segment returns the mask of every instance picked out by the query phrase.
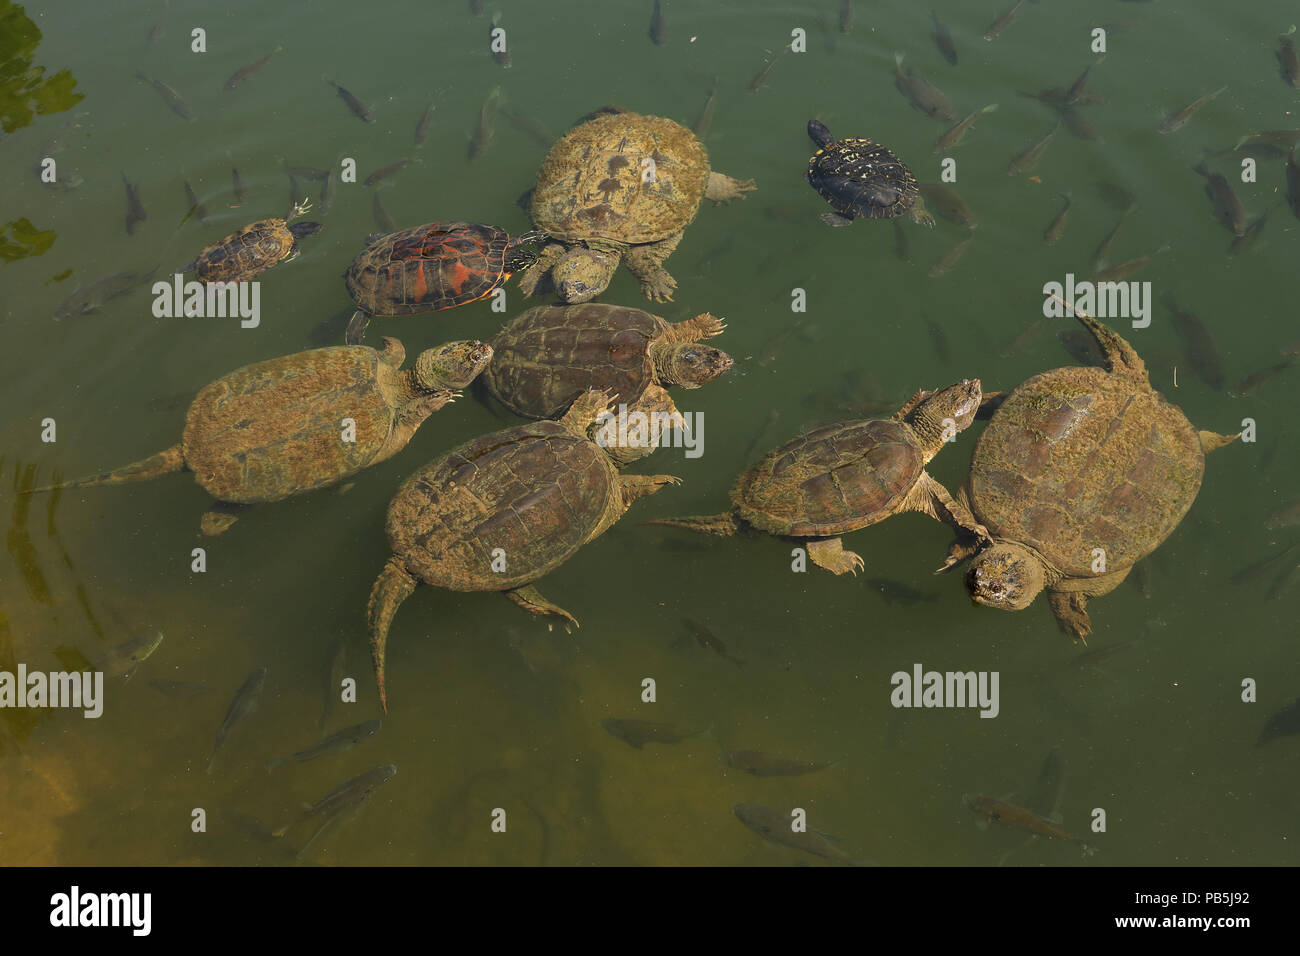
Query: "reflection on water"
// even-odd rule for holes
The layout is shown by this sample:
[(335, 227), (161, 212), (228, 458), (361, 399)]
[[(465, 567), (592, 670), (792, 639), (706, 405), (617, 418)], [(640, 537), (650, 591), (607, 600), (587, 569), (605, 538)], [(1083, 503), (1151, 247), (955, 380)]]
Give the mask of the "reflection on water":
[[(1291, 8), (1273, 0), (1222, 11), (1219, 4), (1027, 6), (989, 43), (987, 14), (938, 3), (956, 63), (935, 42), (930, 10), (901, 2), (799, 5), (609, 3), (520, 5), (501, 11), (510, 61), (488, 50), (489, 19), (464, 4), (410, 11), (407, 31), (358, 4), (316, 3), (309, 18), (291, 5), (69, 3), (40, 17), (0, 3), (0, 169), (11, 184), (0, 243), (0, 471), (6, 547), (0, 558), (0, 671), (77, 669), (165, 634), (131, 674), (106, 681), (103, 717), (63, 709), (0, 709), (0, 863), (409, 864), (805, 864), (846, 862), (765, 836), (743, 820), (786, 819), (796, 807), (854, 863), (1040, 865), (1294, 863), (1295, 721), (1295, 427), (1294, 266), (1300, 224), (1285, 197), (1296, 101), (1273, 56)], [(379, 714), (364, 612), (375, 569), (386, 561), (385, 508), (404, 478), (451, 447), (518, 421), (468, 395), (426, 422), (403, 452), (336, 487), (254, 509), (218, 540), (196, 533), (208, 496), (187, 476), (33, 497), (18, 492), (133, 462), (176, 440), (198, 388), (251, 362), (339, 342), (353, 310), (341, 277), (369, 234), (441, 219), (493, 223), (518, 236), (530, 226), (519, 205), (553, 139), (603, 103), (695, 122), (715, 168), (758, 183), (755, 193), (692, 222), (670, 260), (676, 298), (651, 310), (673, 323), (707, 311), (727, 319), (728, 374), (673, 399), (709, 422), (702, 458), (667, 449), (630, 470), (682, 477), (545, 579), (547, 599), (580, 612), (581, 628), (551, 631), (496, 594), (418, 589), (397, 619), (389, 664), (393, 710), (376, 734), (310, 759), (266, 767)], [(768, 536), (696, 539), (637, 521), (725, 511), (734, 478), (766, 451), (826, 421), (891, 415), (917, 390), (978, 376), (990, 392), (1090, 354), (1042, 312), (1043, 284), (1136, 264), (1132, 280), (1152, 281), (1153, 322), (1144, 330), (1113, 320), (1146, 361), (1153, 385), (1200, 427), (1227, 434), (1254, 422), (1258, 439), (1214, 453), (1192, 511), (1127, 585), (1096, 601), (1088, 649), (1061, 637), (1043, 600), (1015, 615), (972, 606), (957, 576), (932, 577), (950, 542), (943, 525), (906, 513), (845, 538), (867, 564), (863, 576), (792, 572), (792, 543)], [(995, 102), (957, 146), (954, 221), (822, 225), (826, 205), (807, 185), (808, 121), (884, 142), (927, 184), (943, 175), (935, 143), (953, 123), (924, 116), (895, 87), (895, 52), (953, 103), (956, 120)], [(325, 229), (261, 279), (262, 320), (153, 317), (149, 277), (169, 278), (207, 245), (306, 196)], [(934, 671), (998, 671), (1002, 696), (995, 720), (968, 708), (892, 708), (890, 675), (917, 666)], [(450, 312), (383, 320), (410, 354), (451, 339), (485, 339), (527, 305), (511, 280), (504, 316), (486, 300)], [(962, 795), (1003, 799), (1087, 839), (1095, 857), (1062, 840), (978, 826)], [(208, 775), (214, 740), (242, 684), (265, 667), (259, 704), (234, 725)], [(930, 466), (950, 491), (962, 484), (980, 421)], [(337, 796), (323, 830), (299, 814), (363, 775), (392, 765), (391, 779)], [(684, 732), (633, 746), (606, 731), (608, 720), (666, 724)], [(1195, 168), (1202, 155), (1242, 204), (1243, 237), (1223, 228), (1233, 211)], [(599, 300), (642, 306), (638, 281), (623, 270)], [(1164, 136), (1160, 122), (1221, 85), (1229, 88)], [(1021, 176), (1006, 170), (1060, 119), (1062, 127)], [(1096, 26), (1108, 29), (1105, 61), (1087, 45)], [(750, 764), (816, 768), (815, 772), (759, 774)], [(787, 51), (794, 29), (807, 31), (807, 53)], [(1240, 181), (1241, 159), (1256, 160), (1256, 181)], [(1090, 832), (1096, 809), (1107, 811), (1108, 833)]]

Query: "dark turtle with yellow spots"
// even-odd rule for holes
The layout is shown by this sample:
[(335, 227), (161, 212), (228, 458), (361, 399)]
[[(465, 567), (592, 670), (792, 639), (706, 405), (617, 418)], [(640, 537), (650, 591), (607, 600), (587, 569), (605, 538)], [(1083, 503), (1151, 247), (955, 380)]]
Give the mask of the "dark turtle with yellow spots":
[(294, 206), (287, 217), (259, 220), (204, 248), (186, 268), (195, 272), (198, 279), (205, 282), (234, 282), (252, 279), (281, 262), (295, 259), (300, 252), (296, 240), (318, 233), (324, 227), (318, 222), (302, 222), (289, 225), (289, 221), (310, 210), (310, 201), (305, 201)]
[(545, 238), (541, 232), (529, 232), (514, 238), (498, 227), (466, 222), (435, 222), (375, 238), (350, 266), (345, 276), (348, 291), (358, 307), (348, 327), (347, 343), (358, 344), (372, 316), (399, 316), (435, 312), (454, 308), (484, 298), (506, 282), (513, 273), (535, 262), (537, 253), (525, 247)]
[(807, 126), (808, 135), (820, 147), (810, 160), (806, 180), (831, 206), (834, 212), (821, 215), (822, 220), (832, 226), (846, 226), (855, 218), (896, 218), (905, 214), (920, 225), (933, 226), (934, 221), (920, 197), (917, 181), (907, 166), (887, 148), (865, 137), (835, 140), (826, 125), (812, 119)]

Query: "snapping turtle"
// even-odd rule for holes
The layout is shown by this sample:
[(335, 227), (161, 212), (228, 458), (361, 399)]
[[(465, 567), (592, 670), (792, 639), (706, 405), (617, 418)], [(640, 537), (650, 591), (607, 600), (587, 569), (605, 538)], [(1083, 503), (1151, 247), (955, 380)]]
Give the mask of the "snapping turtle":
[(589, 425), (608, 408), (610, 395), (592, 390), (582, 393), (562, 419), (526, 424), (485, 435), (457, 447), (410, 476), (390, 503), (386, 528), (393, 554), (372, 588), (367, 611), (372, 653), (381, 702), (386, 713), (385, 657), (388, 633), (394, 613), (420, 582), (456, 591), (501, 591), (530, 613), (556, 616), (577, 625), (571, 614), (547, 601), (532, 585), (618, 521), (634, 500), (680, 480), (669, 475), (620, 476), (606, 454), (586, 436)]
[(541, 168), (529, 204), (534, 224), (557, 241), (543, 248), (540, 258), (519, 278), (520, 287), (530, 296), (548, 273), (563, 302), (582, 303), (604, 292), (621, 261), (641, 282), (642, 293), (651, 301), (669, 301), (677, 284), (663, 266), (693, 219), (703, 197), (721, 204), (756, 188), (752, 180), (742, 181), (711, 171), (706, 150), (692, 132), (672, 120), (608, 108), (574, 127), (551, 149)]
[(324, 226), (318, 222), (304, 222), (288, 225), (289, 221), (307, 212), (311, 202), (306, 200), (294, 206), (287, 218), (274, 218), (257, 221), (204, 248), (183, 271), (193, 270), (199, 280), (206, 282), (232, 282), (250, 280), (281, 262), (295, 259), (300, 253), (296, 240), (319, 232)]
[(334, 484), (401, 451), (427, 417), (451, 401), (489, 362), (493, 353), (487, 344), (475, 341), (454, 342), (421, 352), (412, 368), (399, 372), (406, 351), (397, 339), (385, 338), (382, 352), (363, 346), (332, 347), (297, 353), (245, 366), (204, 387), (191, 404), (181, 442), (155, 455), (112, 472), (52, 487), (81, 487), (151, 479), (170, 472), (188, 470), (219, 503), (202, 518), (202, 531), (209, 535), (220, 534), (233, 524), (248, 504), (273, 501)]
[(917, 182), (909, 168), (886, 147), (864, 138), (834, 139), (828, 128), (817, 120), (810, 120), (807, 127), (808, 135), (820, 147), (810, 160), (805, 179), (830, 204), (834, 212), (822, 214), (821, 219), (831, 226), (846, 226), (855, 218), (895, 218), (906, 214), (919, 225), (934, 226), (934, 220), (921, 199)]
[[(611, 390), (627, 412), (626, 422), (635, 423), (632, 413), (643, 412), (647, 424), (671, 422), (680, 427), (683, 421), (664, 386), (699, 387), (732, 368), (731, 356), (699, 341), (721, 334), (726, 324), (706, 312), (676, 325), (639, 309), (595, 303), (566, 306), (543, 306), (528, 310), (504, 326), (491, 341), (495, 357), (481, 380), (488, 391), (514, 412), (527, 417), (550, 418), (562, 413), (585, 389)], [(604, 448), (621, 465), (649, 454), (657, 444), (658, 431), (638, 437), (630, 429)]]
[(519, 270), (534, 262), (538, 254), (526, 247), (546, 237), (536, 230), (513, 238), (496, 226), (457, 221), (431, 223), (374, 238), (363, 252), (358, 255), (344, 275), (348, 291), (358, 308), (347, 328), (347, 343), (358, 344), (372, 316), (400, 316), (448, 310), (487, 297)]
[[(1062, 630), (1080, 640), (1092, 630), (1085, 601), (1117, 588), (1137, 561), (1154, 550), (1177, 526), (1198, 494), (1204, 467), (1204, 454), (1237, 438), (1195, 429), (1180, 410), (1152, 388), (1143, 361), (1122, 337), (1083, 313), (1075, 314), (1105, 353), (1105, 367), (1066, 367), (1035, 375), (1009, 393), (976, 443), (969, 478), (956, 497), (990, 532), (993, 544), (974, 557), (966, 583), (977, 603), (1007, 610), (1023, 610), (1044, 589)], [(946, 568), (976, 551), (975, 542), (959, 540), (952, 545)]]
[(747, 528), (806, 541), (808, 557), (817, 565), (838, 575), (864, 567), (864, 560), (854, 552), (843, 550), (840, 535), (868, 526), (902, 511), (917, 511), (985, 537), (984, 528), (923, 469), (951, 437), (971, 424), (982, 401), (980, 380), (964, 380), (940, 391), (920, 391), (889, 419), (846, 421), (824, 426), (800, 436), (768, 454), (737, 480), (732, 492), (733, 511), (713, 516), (655, 520), (647, 523), (681, 527), (725, 537)]

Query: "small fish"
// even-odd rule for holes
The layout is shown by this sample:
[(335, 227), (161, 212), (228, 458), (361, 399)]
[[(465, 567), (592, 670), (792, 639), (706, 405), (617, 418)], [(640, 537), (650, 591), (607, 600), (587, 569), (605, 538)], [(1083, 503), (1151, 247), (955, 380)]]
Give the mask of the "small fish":
[(372, 204), (372, 215), (377, 226), (386, 234), (398, 231), (397, 226), (391, 216), (383, 206), (380, 199), (380, 194), (377, 190), (373, 195)]
[(731, 767), (760, 777), (781, 776), (796, 776), (819, 771), (834, 765), (835, 761), (827, 762), (815, 762), (754, 750), (724, 750), (722, 755), (724, 763)]
[(1297, 161), (1294, 146), (1287, 157), (1286, 171), (1287, 193), (1287, 200), (1295, 217), (1300, 220), (1300, 165)]
[(840, 0), (838, 14), (838, 25), (840, 33), (846, 35), (852, 32), (854, 15), (852, 0)]
[(281, 837), (296, 823), (316, 817), (323, 817), (327, 820), (344, 810), (358, 806), (372, 795), (374, 791), (396, 775), (397, 769), (395, 765), (390, 764), (373, 769), (350, 779), (341, 784), (315, 804), (305, 805), (301, 814), (293, 823), (287, 824), (272, 831), (273, 836)]
[(262, 666), (253, 671), (236, 693), (229, 707), (224, 720), (217, 732), (213, 751), (205, 771), (211, 774), (218, 754), (226, 742), (233, 728), (241, 721), (255, 712), (259, 704), (268, 668)]
[(1268, 517), (1265, 523), (1266, 529), (1275, 530), (1300, 524), (1300, 499), (1295, 499)]
[(733, 806), (733, 813), (742, 823), (769, 841), (839, 863), (850, 864), (854, 862), (847, 853), (831, 842), (827, 835), (811, 829), (803, 832), (796, 832), (791, 829), (792, 819), (790, 815), (764, 806), (750, 803), (744, 803)]
[(764, 444), (767, 437), (773, 430), (780, 420), (781, 414), (778, 409), (772, 408), (769, 412), (762, 426), (748, 445), (743, 456), (743, 461), (749, 461), (753, 459), (755, 451)]
[(695, 638), (700, 646), (712, 651), (723, 659), (732, 663), (738, 668), (745, 666), (743, 661), (732, 656), (728, 653), (726, 645), (704, 624), (691, 617), (683, 617), (682, 621)]
[(1139, 640), (1138, 636), (1121, 641), (1090, 649), (1071, 658), (1068, 667), (1081, 670), (1090, 667), (1097, 667), (1130, 648)]
[(244, 186), (237, 168), (231, 167), (233, 189), (237, 202), (242, 204), (246, 195)]
[(972, 230), (978, 227), (978, 219), (963, 198), (951, 187), (938, 183), (925, 183), (918, 186), (919, 190), (927, 203), (927, 207), (933, 209), (939, 216), (952, 223)]
[(1157, 129), (1160, 133), (1165, 134), (1181, 129), (1199, 109), (1226, 91), (1228, 87), (1224, 86), (1214, 92), (1203, 95), (1177, 112), (1167, 116)]
[(1073, 842), (1081, 842), (1067, 832), (1060, 826), (1042, 815), (999, 799), (981, 795), (965, 794), (962, 799), (965, 806), (991, 823), (997, 823), (1037, 835)]
[(483, 152), (493, 137), (495, 129), (495, 120), (502, 89), (498, 86), (493, 89), (485, 100), (480, 109), (478, 121), (469, 143), (467, 155), (471, 161)]
[(653, 43), (658, 46), (663, 46), (667, 41), (667, 20), (661, 0), (654, 0), (652, 17), (650, 22), (648, 34)]
[(83, 314), (93, 313), (107, 302), (117, 297), (124, 295), (150, 278), (152, 274), (142, 274), (123, 272), (99, 280), (87, 287), (78, 291), (61, 303), (56, 309), (53, 315), (54, 321), (61, 321)]
[(933, 37), (938, 48), (945, 60), (951, 65), (957, 65), (958, 57), (952, 37), (948, 27), (938, 18), (937, 13), (932, 10), (933, 28)]
[(1099, 134), (1095, 126), (1074, 107), (1064, 107), (1058, 111), (1062, 123), (1075, 137), (1089, 141), (1095, 141), (1099, 139)]
[(1071, 196), (1068, 192), (1061, 197), (1066, 201), (1064, 205), (1051, 222), (1044, 233), (1043, 240), (1046, 245), (1055, 245), (1064, 235), (1072, 202)]
[(556, 138), (552, 132), (539, 122), (527, 115), (502, 105), (499, 111), (514, 127), (524, 133), (536, 143), (548, 150), (554, 143)]
[(1030, 170), (1035, 166), (1041, 155), (1055, 135), (1060, 125), (1059, 121), (1044, 138), (1015, 157), (1010, 163), (1007, 170), (1007, 175), (1014, 176)]
[(1029, 809), (1044, 816), (1050, 817), (1058, 811), (1064, 793), (1066, 770), (1065, 760), (1059, 746), (1051, 749), (1045, 758), (1028, 800)]
[(775, 63), (786, 48), (784, 48), (775, 54), (774, 53), (761, 70), (751, 81), (748, 87), (750, 92), (756, 92), (764, 85), (771, 70)]
[(173, 111), (187, 121), (194, 121), (196, 117), (192, 109), (176, 91), (161, 81), (147, 76), (140, 72), (136, 72), (135, 77), (154, 87)]
[(1266, 225), (1273, 208), (1269, 208), (1252, 222), (1241, 236), (1234, 237), (1230, 244), (1228, 255), (1235, 256), (1250, 251), (1256, 244)]
[(903, 227), (901, 219), (896, 217), (892, 220), (895, 252), (897, 258), (903, 261), (911, 261), (912, 256), (909, 231)]
[(382, 721), (375, 719), (346, 728), (327, 737), (310, 747), (295, 753), (286, 758), (274, 759), (268, 762), (267, 767), (268, 773), (288, 761), (304, 762), (323, 756), (345, 752), (376, 733), (381, 729)]
[(769, 366), (781, 356), (787, 343), (794, 334), (801, 328), (801, 324), (794, 324), (781, 328), (766, 340), (759, 349), (757, 363), (763, 367)]
[(1278, 737), (1290, 735), (1300, 734), (1300, 698), (1281, 709), (1270, 717), (1258, 738), (1256, 744), (1258, 746)]
[(283, 50), (282, 46), (277, 45), (270, 53), (258, 60), (234, 72), (225, 83), (224, 90), (234, 90), (241, 85), (250, 77), (263, 68), (275, 54)]
[(1014, 4), (1000, 15), (987, 29), (984, 35), (985, 41), (990, 41), (998, 36), (1013, 22), (1025, 0), (1017, 0)]
[(1092, 259), (1092, 267), (1094, 271), (1098, 271), (1106, 267), (1109, 263), (1110, 251), (1127, 217), (1137, 208), (1135, 203), (1130, 203), (1123, 213), (1119, 217), (1116, 224), (1099, 245)]
[(165, 36), (166, 32), (165, 22), (161, 20), (154, 24), (147, 35), (146, 40), (149, 45), (153, 45), (159, 42)]
[(936, 355), (942, 363), (949, 364), (952, 358), (951, 351), (947, 335), (943, 328), (932, 320), (927, 320), (927, 331), (930, 338)]
[(1297, 362), (1296, 357), (1287, 357), (1280, 362), (1250, 374), (1229, 390), (1229, 394), (1234, 397), (1244, 397), (1249, 395), (1276, 375), (1293, 367)]
[(716, 107), (718, 83), (719, 78), (715, 77), (704, 105), (692, 126), (692, 132), (702, 141), (707, 135), (711, 127)]
[(189, 699), (205, 696), (212, 693), (212, 689), (202, 684), (192, 682), (166, 679), (152, 679), (148, 681), (149, 686), (170, 697)]
[(895, 52), (895, 86), (916, 109), (934, 118), (952, 121), (956, 118), (955, 108), (949, 99), (923, 76), (910, 68), (905, 72), (902, 67), (904, 57), (903, 53)]
[(1158, 256), (1168, 251), (1171, 247), (1166, 244), (1152, 252), (1129, 260), (1096, 273), (1092, 278), (1093, 282), (1112, 281), (1117, 281), (1128, 277), (1146, 267)]
[(375, 122), (373, 112), (367, 104), (345, 88), (326, 77), (325, 82), (335, 88), (339, 96), (346, 104), (353, 114), (366, 123), (371, 124)]
[(136, 223), (145, 221), (148, 217), (139, 195), (139, 182), (133, 185), (126, 179), (125, 174), (121, 174), (125, 186), (127, 207), (126, 222), (126, 229), (129, 235), (133, 235)]
[(902, 582), (884, 578), (868, 578), (864, 583), (873, 590), (881, 594), (888, 604), (905, 605), (913, 605), (921, 603), (935, 603), (938, 599), (937, 595), (920, 591)]
[(1091, 333), (1080, 329), (1071, 329), (1058, 332), (1058, 338), (1065, 350), (1079, 363), (1087, 366), (1104, 367), (1106, 361), (1104, 354)]
[(963, 256), (973, 240), (973, 237), (968, 237), (950, 248), (932, 267), (929, 273), (930, 278), (939, 277), (949, 273)]
[(1280, 48), (1277, 54), (1282, 76), (1287, 83), (1294, 88), (1300, 88), (1300, 61), (1297, 57), (1297, 53), (1291, 38), (1296, 31), (1296, 26), (1292, 25), (1286, 33), (1279, 35)]
[(1253, 581), (1280, 566), (1285, 565), (1288, 560), (1300, 547), (1300, 542), (1293, 542), (1282, 550), (1251, 565), (1233, 574), (1229, 579), (1232, 584), (1239, 585)]
[(1000, 357), (1005, 358), (1018, 353), (1026, 348), (1050, 325), (1046, 318), (1040, 317), (1033, 321), (1014, 337), (1008, 345), (1000, 351)]
[(498, 29), (500, 29), (500, 13), (498, 12), (493, 14), (490, 25), (489, 38), (491, 57), (496, 64), (504, 68), (509, 68), (512, 64), (511, 56), (508, 49), (496, 50), (491, 50), (491, 44), (495, 42), (495, 36)]
[(1086, 92), (1086, 87), (1092, 68), (1105, 60), (1104, 54), (1087, 67), (1066, 91), (1063, 105), (1067, 106), (1082, 105), (1098, 105), (1105, 102), (1104, 98), (1098, 98), (1090, 97)]
[(283, 167), (289, 175), (302, 179), (314, 181), (325, 181), (329, 176), (333, 169), (300, 165), (286, 165)]
[(379, 169), (367, 176), (363, 183), (364, 186), (371, 186), (390, 176), (394, 173), (419, 160), (414, 160), (407, 158), (403, 158)]
[(322, 215), (327, 214), (332, 205), (333, 200), (336, 192), (336, 185), (339, 178), (332, 169), (324, 182), (321, 188), (319, 214)]
[(983, 114), (998, 110), (998, 104), (992, 104), (973, 112), (953, 126), (938, 139), (934, 145), (933, 152), (938, 152), (959, 145), (965, 134), (973, 125), (976, 119)]
[(1293, 589), (1300, 581), (1300, 562), (1291, 562), (1287, 568), (1273, 581), (1266, 593), (1266, 600), (1275, 600)]
[(161, 630), (151, 637), (143, 637), (130, 640), (111, 649), (94, 663), (94, 670), (103, 672), (108, 679), (121, 677), (125, 681), (134, 674), (140, 663), (149, 658), (163, 641), (164, 635)]
[(430, 102), (423, 113), (415, 129), (413, 140), (414, 145), (418, 147), (424, 143), (436, 111), (436, 102)]
[(1224, 176), (1210, 171), (1203, 162), (1194, 169), (1207, 179), (1206, 192), (1211, 201), (1216, 218), (1236, 236), (1242, 236), (1246, 230), (1246, 215), (1244, 207), (1231, 188)]
[(703, 732), (684, 729), (672, 724), (631, 719), (606, 718), (601, 721), (602, 728), (608, 732), (636, 749), (641, 749), (645, 743), (660, 743), (667, 744), (676, 743), (689, 738), (698, 736)]
[(1182, 342), (1184, 354), (1188, 362), (1202, 381), (1216, 390), (1224, 387), (1226, 374), (1222, 355), (1207, 326), (1195, 315), (1179, 308), (1172, 298), (1166, 298), (1166, 305), (1170, 312), (1170, 320), (1176, 333)]
[(1296, 129), (1268, 131), (1248, 134), (1237, 141), (1234, 149), (1239, 150), (1246, 146), (1264, 145), (1289, 150), (1300, 144), (1300, 128)]
[(196, 214), (201, 223), (207, 223), (210, 217), (206, 208), (200, 201), (191, 184), (187, 180), (183, 183), (189, 207), (189, 214)]

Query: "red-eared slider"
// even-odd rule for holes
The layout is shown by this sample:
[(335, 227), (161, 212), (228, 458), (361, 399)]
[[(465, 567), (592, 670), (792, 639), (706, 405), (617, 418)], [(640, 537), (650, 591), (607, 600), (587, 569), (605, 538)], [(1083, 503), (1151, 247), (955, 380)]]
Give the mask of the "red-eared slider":
[(491, 360), (491, 347), (478, 341), (455, 342), (421, 352), (411, 369), (399, 370), (406, 354), (399, 340), (386, 337), (382, 352), (363, 346), (334, 347), (301, 352), (245, 366), (201, 389), (190, 408), (181, 442), (153, 456), (118, 470), (58, 487), (77, 487), (151, 479), (166, 473), (187, 470), (219, 503), (202, 518), (204, 534), (219, 534), (232, 525), (247, 504), (274, 501), (336, 483), (399, 452), (429, 415), (454, 399)]
[(319, 232), (324, 227), (319, 222), (287, 223), (310, 209), (310, 201), (305, 201), (294, 206), (287, 218), (272, 218), (251, 223), (235, 233), (204, 248), (186, 268), (195, 272), (198, 279), (205, 282), (234, 282), (252, 279), (281, 262), (295, 259), (300, 252), (296, 240)]
[(953, 435), (970, 425), (983, 399), (979, 380), (965, 380), (938, 392), (919, 392), (891, 418), (840, 422), (815, 429), (771, 452), (738, 479), (732, 491), (733, 511), (713, 516), (657, 520), (650, 522), (719, 535), (731, 535), (747, 528), (806, 541), (808, 557), (816, 564), (839, 575), (865, 566), (861, 556), (843, 549), (840, 535), (868, 526), (902, 511), (917, 511), (984, 537), (984, 529), (971, 517), (970, 512), (925, 471), (925, 466)]
[[(535, 418), (552, 418), (563, 412), (586, 389), (609, 390), (626, 409), (625, 421), (639, 424), (633, 413), (642, 412), (648, 425), (672, 421), (680, 428), (681, 418), (664, 386), (700, 387), (730, 369), (733, 359), (721, 350), (699, 343), (724, 331), (724, 323), (707, 312), (675, 325), (639, 309), (594, 303), (559, 307), (547, 306), (530, 309), (512, 320), (491, 340), (495, 357), (481, 380), (489, 392), (518, 415)], [(642, 444), (635, 435), (617, 435), (619, 442), (604, 447), (620, 465), (649, 454), (657, 443), (647, 426)]]
[[(991, 533), (993, 544), (974, 559), (966, 581), (977, 603), (1007, 610), (1023, 610), (1044, 589), (1063, 631), (1080, 640), (1091, 631), (1085, 601), (1115, 589), (1139, 559), (1152, 552), (1178, 525), (1199, 492), (1206, 453), (1237, 438), (1194, 429), (1180, 410), (1152, 388), (1143, 361), (1121, 336), (1082, 313), (1077, 317), (1105, 352), (1106, 367), (1066, 367), (1032, 376), (1007, 396), (976, 443), (969, 478), (957, 497)], [(958, 541), (950, 552), (948, 567), (974, 551), (974, 543)]]
[(588, 427), (607, 409), (610, 395), (591, 391), (583, 393), (561, 420), (535, 422), (488, 434), (457, 447), (412, 475), (390, 502), (386, 528), (393, 555), (373, 586), (367, 610), (371, 645), (381, 702), (386, 710), (385, 662), (387, 636), (395, 612), (420, 582), (455, 591), (501, 591), (530, 613), (557, 616), (576, 624), (571, 614), (547, 601), (532, 585), (610, 527), (636, 499), (679, 481), (671, 476), (620, 476), (605, 452), (587, 437)]
[(834, 212), (821, 215), (822, 220), (833, 226), (847, 225), (855, 218), (893, 219), (905, 214), (920, 225), (933, 226), (934, 221), (920, 197), (917, 182), (909, 168), (886, 147), (865, 138), (834, 139), (826, 126), (814, 119), (808, 122), (808, 135), (819, 147), (809, 162), (806, 180), (831, 206)]
[(643, 294), (652, 301), (669, 301), (677, 284), (662, 265), (677, 245), (705, 197), (717, 203), (730, 201), (755, 188), (752, 180), (742, 181), (711, 171), (706, 150), (692, 132), (672, 120), (611, 109), (581, 122), (553, 147), (543, 163), (530, 201), (533, 223), (555, 240), (520, 278), (520, 287), (530, 296), (548, 273), (563, 302), (586, 302), (605, 290), (621, 261), (640, 281)]
[(465, 222), (435, 222), (375, 238), (354, 260), (345, 275), (348, 291), (358, 307), (347, 330), (347, 342), (359, 343), (371, 316), (402, 316), (447, 310), (485, 298), (509, 279), (512, 274), (536, 260), (536, 253), (527, 247), (545, 237), (539, 232), (529, 232), (513, 238), (499, 227)]

